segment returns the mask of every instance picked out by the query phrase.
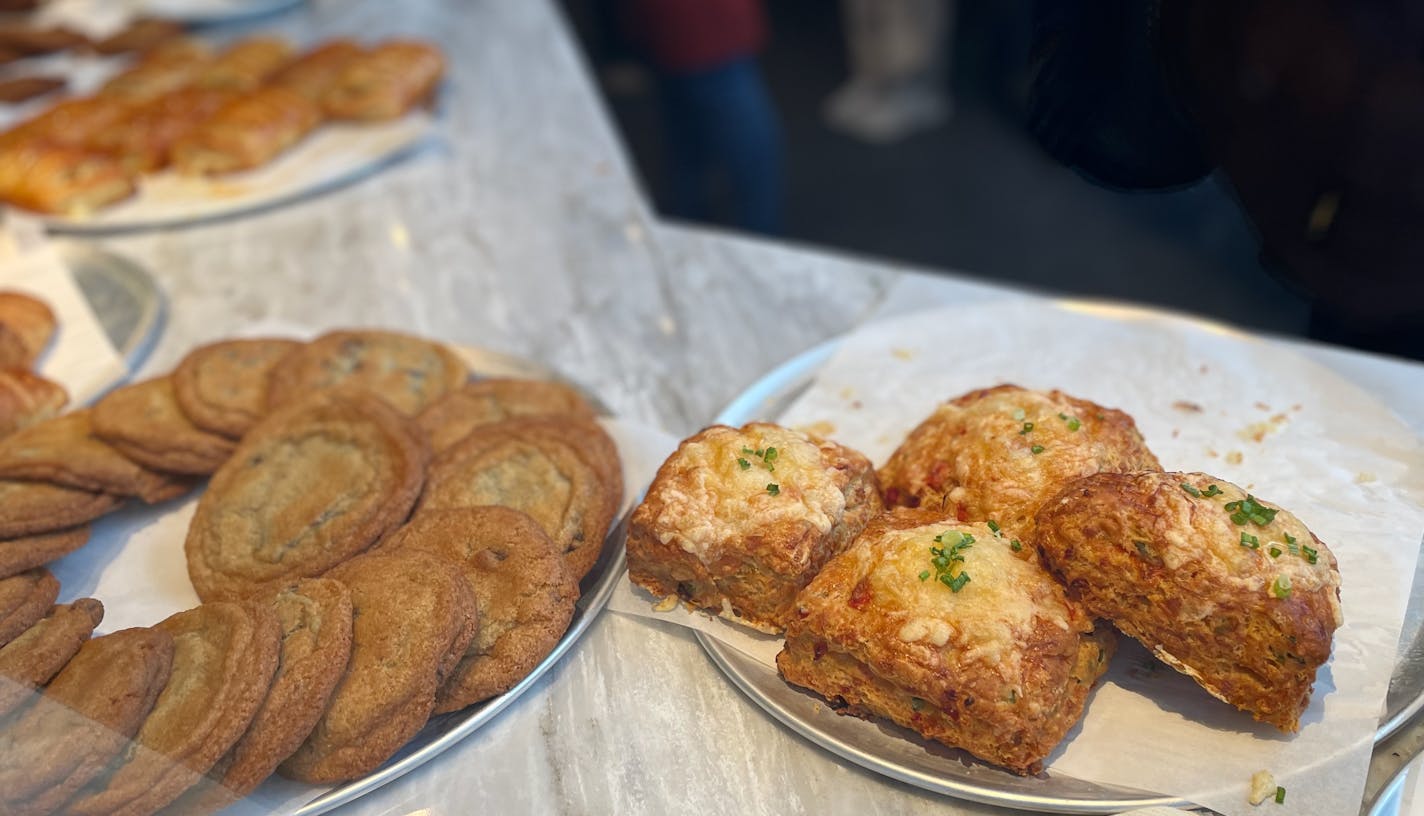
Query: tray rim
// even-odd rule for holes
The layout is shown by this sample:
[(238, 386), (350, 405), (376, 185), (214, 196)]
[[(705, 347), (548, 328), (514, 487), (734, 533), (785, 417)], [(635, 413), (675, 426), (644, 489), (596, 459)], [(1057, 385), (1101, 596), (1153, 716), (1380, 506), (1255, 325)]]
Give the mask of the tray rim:
[[(316, 796), (292, 812), (289, 816), (318, 816), (375, 791), (424, 765), (483, 728), (534, 686), (570, 651), (600, 616), (626, 570), (626, 556), (623, 542), (632, 507), (623, 511), (605, 537), (599, 559), (580, 583), (581, 593), (570, 625), (552, 651), (512, 688), (502, 694), (469, 708), (433, 718), (411, 742), (426, 738), (427, 730), (439, 732), (417, 748), (407, 752), (410, 742), (376, 771)], [(611, 410), (594, 392), (543, 362), (494, 349), (456, 344), (446, 344), (470, 365), (472, 380), (500, 376), (518, 376), (562, 382), (578, 390), (593, 406), (601, 418), (614, 418)]]
[[(1110, 814), (1132, 809), (1160, 806), (1183, 808), (1199, 807), (1184, 799), (1144, 791), (1138, 798), (1106, 799), (1056, 799), (989, 789), (980, 785), (937, 778), (863, 752), (826, 733), (770, 699), (737, 663), (764, 669), (733, 648), (698, 630), (695, 637), (714, 664), (736, 687), (781, 724), (825, 750), (875, 773), (927, 790), (975, 802), (1028, 811), (1085, 814)], [(866, 324), (891, 315), (880, 315), (809, 347), (760, 376), (724, 406), (713, 419), (715, 423), (736, 426), (758, 419), (775, 420), (761, 413), (773, 400), (781, 403), (780, 410), (812, 384), (815, 375), (848, 336)], [(1264, 339), (1230, 325), (1178, 312), (1108, 299), (1079, 298), (1044, 299), (1045, 306), (1091, 314), (1099, 318), (1122, 322), (1136, 320), (1168, 321), (1254, 343), (1265, 343)], [(1373, 740), (1376, 747), (1398, 731), (1424, 709), (1424, 686), (1395, 711), (1384, 711)], [(1424, 651), (1424, 627), (1410, 644), (1401, 648), (1396, 658), (1407, 651)], [(1409, 599), (1411, 605), (1424, 601), (1416, 594)], [(1097, 783), (1075, 780), (1107, 789)]]

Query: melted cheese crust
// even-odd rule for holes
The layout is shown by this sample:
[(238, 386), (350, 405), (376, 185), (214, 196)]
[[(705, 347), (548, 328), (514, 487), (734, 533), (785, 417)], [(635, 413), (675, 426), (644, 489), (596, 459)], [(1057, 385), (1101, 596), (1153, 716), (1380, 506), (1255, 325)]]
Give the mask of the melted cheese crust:
[[(644, 505), (657, 508), (652, 526), (660, 543), (675, 545), (708, 565), (732, 551), (741, 552), (745, 539), (772, 525), (804, 525), (820, 536), (826, 536), (846, 512), (845, 475), (828, 464), (843, 456), (840, 446), (768, 423), (751, 423), (740, 429), (714, 425), (685, 441), (665, 464), (650, 489)], [(754, 454), (774, 447), (777, 453), (770, 463)]]
[(1104, 471), (1160, 470), (1160, 466), (1127, 414), (1055, 391), (1038, 392), (1007, 384), (962, 395), (941, 405), (911, 433), (878, 473), (889, 505), (941, 508), (962, 521), (994, 520), (1024, 536), (1032, 535), (1032, 518), (1039, 505), (1072, 479)]
[[(833, 559), (798, 597), (801, 619), (797, 628), (827, 640), (901, 685), (914, 689), (943, 684), (945, 688), (980, 687), (980, 692), (1034, 698), (1035, 667), (1050, 661), (1070, 661), (1083, 634), (1092, 630), (1091, 620), (1066, 598), (1063, 588), (1035, 563), (1020, 558), (1010, 549), (1008, 536), (999, 537), (985, 524), (967, 524), (935, 518), (933, 513), (899, 510), (878, 517), (845, 553)], [(952, 565), (953, 573), (966, 572), (970, 578), (957, 593), (938, 580), (931, 547), (944, 547), (934, 539), (946, 533), (973, 535), (973, 545), (961, 551), (965, 561)]]

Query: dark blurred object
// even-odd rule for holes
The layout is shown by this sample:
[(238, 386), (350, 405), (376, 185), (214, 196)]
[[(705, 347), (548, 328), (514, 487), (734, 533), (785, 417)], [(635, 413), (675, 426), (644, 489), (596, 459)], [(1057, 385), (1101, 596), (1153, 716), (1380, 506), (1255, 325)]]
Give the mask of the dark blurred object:
[(37, 55), (67, 50), (87, 45), (89, 41), (85, 36), (77, 32), (60, 27), (40, 28), (21, 22), (0, 23), (0, 49), (13, 51), (26, 55)]
[(1313, 337), (1424, 359), (1424, 149), (1424, 6), (1411, 0), (1085, 0), (1070, 2), (1040, 2), (1036, 41), (1040, 62), (1030, 110), (1030, 127), (1051, 153), (1090, 177), (1124, 189), (1151, 189), (1189, 183), (1220, 165), (1257, 233), (1266, 263), (1311, 298)]
[(94, 44), (94, 49), (97, 53), (108, 55), (147, 51), (168, 40), (183, 34), (184, 28), (181, 24), (167, 20), (152, 18), (140, 18), (129, 23), (125, 28)]
[(41, 0), (0, 0), (0, 13), (10, 13), (29, 12), (37, 9), (42, 5)]
[(748, 230), (771, 234), (781, 231), (783, 192), (780, 125), (755, 58), (766, 42), (767, 30), (762, 5), (755, 0), (626, 0), (622, 16), (628, 41), (644, 54), (656, 74), (668, 150), (670, 215), (693, 220), (715, 220), (717, 191), (724, 183), (731, 210), (730, 222)]
[(61, 77), (34, 76), (0, 80), (0, 103), (12, 104), (26, 101), (67, 87), (67, 81)]

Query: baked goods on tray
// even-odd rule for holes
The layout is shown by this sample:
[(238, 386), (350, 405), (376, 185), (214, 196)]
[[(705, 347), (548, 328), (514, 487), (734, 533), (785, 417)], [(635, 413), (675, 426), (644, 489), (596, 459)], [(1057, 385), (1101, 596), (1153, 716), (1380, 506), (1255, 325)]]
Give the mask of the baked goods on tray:
[(996, 521), (1027, 541), (1032, 534), (1033, 516), (1039, 505), (1070, 480), (1102, 471), (1120, 472), (1161, 469), (1128, 414), (1056, 391), (1038, 392), (1011, 385), (1001, 385), (968, 393), (943, 403), (909, 434), (878, 472), (887, 505), (941, 509), (960, 521)]
[(303, 96), (281, 87), (265, 87), (249, 91), (221, 107), (208, 119), (177, 140), (173, 145), (171, 159), (175, 170), (186, 175), (216, 175), (251, 169), (266, 164), (310, 133), (320, 121), (320, 110)]
[(643, 501), (631, 517), (627, 546), (630, 579), (659, 597), (675, 596), (705, 610), (736, 617), (766, 631), (780, 631), (793, 619), (796, 594), (882, 510), (875, 473), (868, 459), (847, 447), (768, 423), (751, 423), (740, 429), (713, 425), (684, 441), (660, 468)]
[(616, 446), (595, 422), (581, 417), (563, 417), (516, 419), (479, 427), (433, 460), (428, 481), (418, 507), (419, 512), (464, 507), (495, 505), (516, 509), (531, 516), (554, 542), (575, 576), (580, 579), (594, 567), (624, 491)]
[(51, 813), (106, 770), (133, 746), (131, 742), (170, 680), (174, 657), (174, 638), (158, 628), (131, 628), (93, 639), (85, 643), (34, 704), (18, 713), (12, 727), (0, 731), (0, 805), (15, 816), (40, 816)]
[(417, 417), (417, 424), (428, 434), (434, 453), (442, 452), (467, 435), (477, 427), (509, 419), (568, 415), (592, 418), (597, 413), (574, 387), (559, 382), (503, 378), (492, 378), (470, 383), (449, 393), (427, 406)]
[[(427, 479), (428, 444), (412, 415), (431, 401), (464, 387), (468, 372), (457, 356), (440, 344), (390, 332), (336, 332), (312, 343), (273, 339), (222, 341), (191, 352), (176, 372), (117, 389), (94, 406), (42, 421), (0, 442), (0, 698), (0, 717), (70, 731), (76, 744), (49, 733), (19, 740), (0, 727), (0, 759), (26, 771), (24, 783), (0, 767), (0, 812), (47, 813), (62, 805), (71, 813), (210, 813), (245, 796), (279, 767), (300, 780), (342, 781), (364, 775), (385, 762), (437, 713), (452, 712), (511, 690), (557, 647), (575, 612), (581, 572), (597, 558), (622, 492), (622, 467), (613, 441), (583, 413), (496, 422), (502, 440), (575, 464), (586, 500), (553, 518), (558, 544), (533, 517), (500, 506), (462, 507), (409, 517)], [(90, 534), (83, 522), (117, 507), (133, 493), (151, 501), (192, 487), (197, 466), (217, 468), (190, 523), (184, 550), (194, 588), (206, 602), (156, 626), (85, 642), (103, 607), (89, 598), (55, 609), (59, 582), (41, 565), (82, 547)], [(500, 462), (498, 477), (512, 498), (544, 507), (543, 495), (566, 497), (560, 475), (535, 461)], [(502, 381), (510, 407), (543, 403), (546, 392), (573, 410), (588, 403), (559, 389)], [(474, 428), (489, 418), (490, 404), (477, 400), (446, 405), (444, 428)], [(69, 706), (120, 733), (102, 739), (66, 718)], [(71, 678), (80, 670), (98, 695), (127, 694), (124, 706), (85, 698)], [(292, 399), (269, 411), (279, 380)], [(113, 663), (112, 674), (97, 673), (94, 652)], [(454, 491), (460, 503), (479, 492), (469, 484)], [(296, 354), (302, 364), (282, 371), (282, 361)]]
[(983, 523), (965, 524), (932, 511), (899, 509), (874, 519), (846, 551), (832, 559), (797, 598), (797, 609), (787, 622), (786, 645), (777, 658), (778, 669), (789, 682), (816, 690), (846, 713), (883, 717), (1020, 774), (1033, 773), (1081, 715), (1090, 689), (1106, 668), (1116, 643), (1109, 627), (1094, 627), (1093, 620), (1039, 565), (1017, 558), (1005, 537)]
[[(55, 416), (68, 402), (68, 394), (62, 386), (28, 370), (15, 368), (0, 369), (0, 439), (31, 424)], [(0, 346), (4, 346), (4, 340), (0, 338)]]
[(356, 778), (378, 767), (423, 726), (434, 709), (436, 693), (477, 633), (479, 622), (473, 591), (461, 568), (447, 559), (416, 550), (401, 549), (368, 554), (340, 565), (329, 574), (349, 587), (355, 612), (352, 657), (325, 713), (303, 745), (280, 766), (283, 775), (308, 782), (335, 782)]
[(336, 119), (375, 121), (398, 118), (429, 99), (444, 73), (444, 57), (438, 49), (428, 43), (411, 40), (393, 40), (381, 44), (350, 61), (323, 96), (326, 113)]
[(1093, 614), (1102, 616), (1215, 696), (1289, 733), (1298, 730), (1299, 718), (1309, 702), (1317, 669), (1329, 659), (1334, 631), (1344, 622), (1339, 601), (1340, 577), (1334, 556), (1295, 516), (1229, 482), (1201, 473), (1098, 474), (1072, 483), (1040, 509), (1037, 545), (1046, 563)]
[[(366, 47), (346, 38), (322, 43), (301, 54), (280, 36), (256, 35), (239, 40), (217, 53), (201, 40), (182, 36), (158, 20), (139, 24), (123, 36), (100, 44), (101, 53), (139, 52), (132, 64), (112, 76), (93, 95), (59, 100), (49, 108), (0, 134), (0, 201), (43, 213), (80, 216), (126, 199), (140, 189), (141, 177), (170, 167), (185, 175), (208, 176), (254, 169), (273, 161), (329, 118), (376, 122), (398, 118), (432, 98), (443, 72), (443, 56), (435, 46), (414, 40), (394, 40)], [(11, 93), (31, 94), (53, 90), (53, 83), (37, 78), (11, 88)]]
[(276, 365), (269, 377), (269, 408), (275, 408), (306, 396), (314, 391), (346, 385), (364, 388), (374, 393), (405, 415), (413, 417), (428, 405), (463, 385), (469, 376), (468, 368), (460, 358), (443, 345), (402, 333), (374, 330), (340, 330), (324, 334), (285, 357)]
[(197, 782), (245, 731), (270, 686), (277, 661), (280, 631), (274, 611), (258, 604), (211, 603), (177, 613), (154, 627), (172, 637), (175, 646), (170, 678), (134, 738), (136, 748), (78, 792), (65, 806), (66, 813), (78, 816), (154, 813)]
[(553, 649), (569, 626), (579, 594), (578, 583), (555, 544), (528, 515), (504, 507), (488, 506), (422, 512), (382, 542), (381, 550), (415, 549), (441, 556), (460, 567), (473, 589), (480, 623), (479, 632), (439, 690), (434, 712), (454, 711), (505, 692), (525, 676)]
[(271, 414), (247, 434), (229, 461), (217, 471), (199, 503), (185, 543), (190, 578), (200, 599), (245, 598), (272, 582), (317, 576), (363, 551), (405, 520), (421, 491), (428, 454), (418, 430), (381, 399), (367, 392), (352, 389), (318, 394)]
[(1, 720), (27, 701), (37, 688), (49, 682), (80, 649), (103, 618), (104, 608), (100, 602), (91, 598), (81, 598), (71, 603), (52, 607), (48, 615), (31, 626), (0, 649), (0, 712)]

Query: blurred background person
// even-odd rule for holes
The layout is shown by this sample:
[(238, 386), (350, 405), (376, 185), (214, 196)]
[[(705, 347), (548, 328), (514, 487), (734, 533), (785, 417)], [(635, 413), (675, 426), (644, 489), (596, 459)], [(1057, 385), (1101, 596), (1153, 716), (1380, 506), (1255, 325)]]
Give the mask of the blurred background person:
[(870, 143), (891, 143), (917, 132), (937, 127), (953, 114), (953, 102), (946, 88), (956, 4), (954, 0), (840, 0), (851, 74), (850, 79), (826, 100), (825, 117), (829, 126)]
[(783, 224), (783, 178), (781, 131), (778, 117), (756, 59), (767, 40), (767, 20), (759, 0), (623, 0), (622, 15), (626, 39), (643, 54), (655, 75), (667, 152), (668, 214), (683, 219), (722, 222), (764, 234), (780, 234)]

